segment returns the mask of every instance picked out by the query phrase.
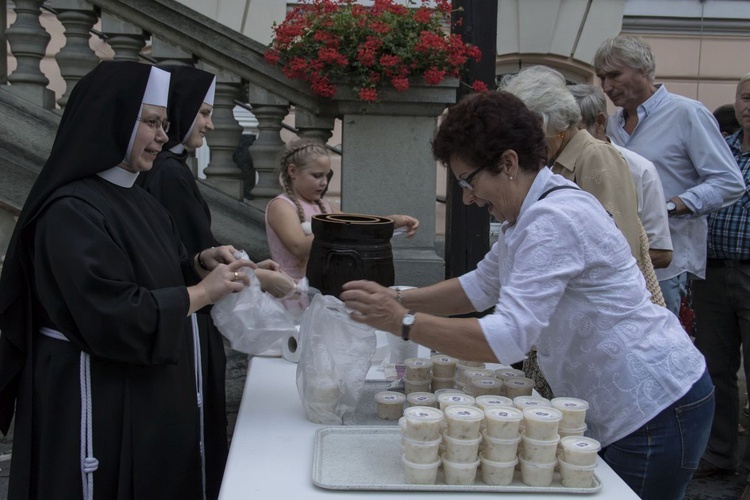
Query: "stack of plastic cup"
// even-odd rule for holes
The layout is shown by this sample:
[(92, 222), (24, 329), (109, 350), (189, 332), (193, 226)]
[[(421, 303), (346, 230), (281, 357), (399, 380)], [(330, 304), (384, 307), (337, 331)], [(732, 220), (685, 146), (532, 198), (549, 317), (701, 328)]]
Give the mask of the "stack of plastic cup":
[(453, 405), (446, 408), (445, 415), (447, 427), (443, 436), (446, 450), (442, 457), (443, 466), (446, 484), (453, 485), (459, 485), (474, 484), (477, 468), (479, 464), (478, 451), (481, 440), (480, 429), (481, 423), (484, 418), (484, 412), (477, 407)]
[(434, 391), (445, 388), (454, 388), (456, 367), (458, 360), (455, 358), (442, 354), (436, 354), (431, 357), (433, 364), (432, 377), (432, 390)]
[(455, 378), (455, 386), (460, 389), (464, 390), (466, 382), (464, 378), (464, 371), (468, 369), (478, 368), (482, 369), (485, 368), (485, 363), (481, 362), (477, 362), (462, 360), (458, 360), (456, 367)]
[(403, 413), (403, 408), (406, 397), (402, 393), (391, 391), (381, 391), (376, 394), (375, 397), (377, 409), (377, 414), (379, 418), (389, 420), (396, 420), (402, 417)]
[(592, 486), (593, 476), (596, 466), (597, 454), (601, 447), (599, 442), (591, 438), (576, 436), (570, 436), (561, 439), (561, 445), (563, 452), (559, 462), (561, 477), (563, 486), (585, 488)]
[(570, 436), (582, 436), (587, 428), (585, 421), (586, 413), (589, 407), (588, 402), (582, 399), (565, 397), (557, 397), (551, 401), (552, 407), (558, 409), (562, 414), (562, 419), (559, 425), (559, 433), (561, 437)]
[(559, 423), (562, 418), (562, 412), (551, 407), (528, 407), (523, 410), (524, 422), (524, 430), (521, 435), (522, 445), (520, 456), (522, 482), (530, 486), (550, 486), (555, 468), (557, 462), (557, 447), (560, 440), (558, 433)]
[(431, 359), (423, 358), (409, 358), (404, 361), (406, 371), (403, 379), (404, 383), (405, 394), (409, 394), (413, 392), (430, 392), (431, 388), (433, 363)]
[(435, 408), (414, 406), (407, 408), (404, 412), (404, 426), (402, 430), (402, 441), (404, 448), (402, 459), (406, 484), (435, 484), (439, 467), (441, 463), (438, 452), (442, 439), (440, 433), (441, 423), (444, 418), (443, 412)]

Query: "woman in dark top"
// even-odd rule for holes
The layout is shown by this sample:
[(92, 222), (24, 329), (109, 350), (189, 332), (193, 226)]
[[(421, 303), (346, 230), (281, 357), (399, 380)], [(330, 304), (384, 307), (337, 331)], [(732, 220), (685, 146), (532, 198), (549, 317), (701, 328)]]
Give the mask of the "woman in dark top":
[[(216, 80), (213, 74), (192, 67), (166, 66), (162, 68), (171, 74), (168, 114), (170, 125), (167, 142), (156, 158), (152, 168), (138, 177), (137, 183), (154, 196), (170, 213), (189, 256), (204, 249), (219, 245), (211, 230), (211, 213), (187, 164), (188, 151), (202, 146), (205, 133), (214, 129), (211, 118)], [(211, 320), (210, 306), (199, 310), (195, 316), (200, 334), (203, 393), (208, 498), (218, 497), (228, 450), (225, 386), (226, 360), (222, 336)], [(279, 268), (271, 260), (257, 264), (268, 269), (256, 269), (255, 273), (264, 289), (284, 295), (295, 285), (289, 279), (274, 270)]]
[(133, 184), (139, 172), (148, 170), (166, 139), (169, 74), (151, 66), (128, 62), (102, 62), (75, 86), (65, 109), (50, 156), (31, 190), (9, 246), (0, 285), (0, 429), (6, 434), (15, 411), (14, 444), (8, 498), (27, 499), (95, 498), (100, 499), (205, 499), (198, 372), (191, 314), (249, 283), (241, 269), (255, 264), (233, 258), (233, 247), (208, 248), (199, 255), (188, 254), (168, 213), (147, 193)]

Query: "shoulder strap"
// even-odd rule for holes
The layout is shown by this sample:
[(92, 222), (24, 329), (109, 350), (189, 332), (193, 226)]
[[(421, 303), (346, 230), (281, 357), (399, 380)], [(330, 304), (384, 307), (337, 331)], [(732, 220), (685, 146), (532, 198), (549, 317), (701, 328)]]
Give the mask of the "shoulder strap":
[(538, 201), (543, 199), (553, 192), (562, 189), (569, 189), (580, 190), (580, 188), (574, 186), (562, 185), (561, 186), (557, 186), (550, 189), (544, 192), (538, 199)]

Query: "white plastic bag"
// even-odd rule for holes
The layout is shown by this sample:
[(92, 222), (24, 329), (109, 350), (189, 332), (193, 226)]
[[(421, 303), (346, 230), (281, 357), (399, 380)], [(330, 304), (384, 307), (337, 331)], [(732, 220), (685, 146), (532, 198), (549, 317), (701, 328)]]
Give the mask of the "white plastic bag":
[(296, 334), (295, 321), (294, 316), (287, 311), (282, 301), (261, 290), (260, 284), (253, 270), (248, 268), (241, 270), (250, 276), (250, 285), (238, 292), (229, 294), (213, 306), (211, 312), (214, 323), (225, 338), (229, 341), (232, 348), (243, 353), (256, 355), (268, 353), (272, 347), (278, 347), (278, 354), (281, 353), (280, 345), (282, 339)]
[(312, 302), (303, 315), (299, 335), (299, 359), (297, 369), (297, 386), (307, 418), (311, 422), (325, 424), (342, 424), (343, 417), (346, 413), (355, 409), (364, 387), (366, 375), (372, 358), (376, 350), (376, 329), (350, 319), (348, 311), (340, 300), (332, 296), (318, 294), (314, 296)]

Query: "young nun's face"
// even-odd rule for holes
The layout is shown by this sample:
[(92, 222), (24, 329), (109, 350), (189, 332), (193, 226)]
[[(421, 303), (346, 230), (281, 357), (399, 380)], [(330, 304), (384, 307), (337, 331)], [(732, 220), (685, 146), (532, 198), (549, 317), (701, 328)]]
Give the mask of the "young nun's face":
[(202, 146), (206, 132), (214, 130), (214, 126), (211, 117), (213, 106), (204, 102), (201, 106), (195, 120), (194, 126), (190, 135), (185, 142), (185, 146), (192, 149), (198, 148)]
[(127, 170), (133, 172), (138, 172), (150, 170), (157, 155), (161, 150), (163, 145), (169, 139), (162, 125), (167, 120), (167, 112), (166, 107), (150, 105), (143, 105), (130, 157), (130, 166), (122, 165)]

